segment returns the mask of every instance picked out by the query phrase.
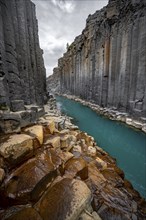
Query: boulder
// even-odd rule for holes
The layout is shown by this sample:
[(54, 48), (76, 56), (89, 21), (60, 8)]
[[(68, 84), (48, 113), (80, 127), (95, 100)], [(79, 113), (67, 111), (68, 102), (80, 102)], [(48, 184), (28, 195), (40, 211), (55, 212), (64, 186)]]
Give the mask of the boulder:
[(43, 143), (43, 138), (44, 140), (43, 133), (43, 126), (41, 125), (36, 125), (32, 126), (28, 128), (27, 127), (24, 131), (30, 135), (34, 137), (36, 137), (40, 144), (41, 146)]
[(38, 200), (42, 194), (54, 179), (57, 175), (57, 170), (60, 164), (61, 164), (61, 161), (56, 155), (57, 159), (54, 157), (53, 152), (44, 151), (43, 153), (39, 153), (36, 157), (29, 160), (14, 171), (11, 172), (5, 180), (2, 186), (0, 193), (1, 198), (0, 204), (1, 206), (5, 206), (13, 204), (25, 204), (29, 202), (27, 201), (33, 201), (33, 202)]
[(44, 220), (73, 220), (78, 219), (82, 211), (90, 204), (91, 200), (91, 193), (89, 189), (83, 181), (65, 178), (59, 182), (55, 184), (52, 188), (47, 191), (40, 200), (35, 206), (35, 208), (40, 214), (43, 219)]
[(1, 143), (0, 146), (0, 155), (11, 164), (15, 164), (15, 165), (22, 162), (22, 160), (26, 159), (28, 157), (33, 154), (33, 138), (31, 136), (24, 134), (14, 134), (16, 135), (11, 135), (7, 140), (7, 141)]
[(70, 176), (73, 177), (78, 176), (83, 180), (87, 179), (88, 177), (88, 167), (86, 161), (81, 158), (73, 158), (69, 160), (65, 165), (65, 174), (66, 176)]

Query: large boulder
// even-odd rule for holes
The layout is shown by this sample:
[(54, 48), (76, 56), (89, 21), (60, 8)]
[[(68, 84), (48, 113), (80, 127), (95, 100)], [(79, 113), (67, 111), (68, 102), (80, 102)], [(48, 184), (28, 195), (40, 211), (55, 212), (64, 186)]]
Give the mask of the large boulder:
[(31, 155), (32, 155), (33, 151), (33, 138), (31, 136), (24, 134), (17, 134), (13, 135), (10, 135), (8, 139), (0, 144), (0, 155), (7, 161), (12, 165), (15, 165), (23, 161), (23, 160)]
[(48, 190), (40, 200), (40, 201), (35, 205), (36, 211), (37, 209), (43, 219), (44, 220), (74, 220), (78, 219), (80, 215), (85, 208), (90, 205), (91, 199), (91, 193), (89, 189), (85, 183), (79, 180), (65, 178), (59, 182), (55, 184), (52, 188)]

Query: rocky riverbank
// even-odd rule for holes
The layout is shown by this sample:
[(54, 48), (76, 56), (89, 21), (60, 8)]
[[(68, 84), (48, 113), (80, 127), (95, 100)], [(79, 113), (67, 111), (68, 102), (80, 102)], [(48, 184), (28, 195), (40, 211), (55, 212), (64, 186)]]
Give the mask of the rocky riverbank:
[(53, 97), (45, 108), (46, 114), (40, 118), (36, 123), (28, 127), (23, 128), (19, 133), (3, 135), (0, 140), (0, 219), (5, 220), (16, 220), (21, 219), (26, 220), (30, 219), (47, 220), (101, 220), (142, 220), (146, 219), (146, 203), (144, 199), (140, 197), (139, 193), (133, 189), (132, 185), (128, 181), (124, 179), (124, 172), (117, 167), (115, 159), (110, 157), (108, 154), (96, 145), (94, 138), (79, 130), (78, 127), (72, 124), (69, 117), (61, 115), (56, 108), (56, 103)]
[(91, 101), (90, 102), (82, 99), (76, 96), (72, 95), (56, 93), (56, 95), (62, 96), (67, 98), (78, 102), (85, 106), (87, 106), (89, 107), (98, 114), (102, 115), (112, 120), (118, 121), (124, 123), (133, 128), (139, 130), (144, 131), (142, 132), (146, 133), (146, 118), (141, 118), (141, 120), (136, 120), (127, 113), (123, 112), (119, 112), (117, 109), (113, 108), (102, 107), (98, 105)]

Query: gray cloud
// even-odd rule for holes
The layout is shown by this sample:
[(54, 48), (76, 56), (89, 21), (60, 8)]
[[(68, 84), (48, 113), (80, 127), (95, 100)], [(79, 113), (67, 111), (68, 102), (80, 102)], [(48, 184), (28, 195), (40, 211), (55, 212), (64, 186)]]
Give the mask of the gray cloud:
[(39, 31), (40, 43), (41, 47), (44, 51), (44, 59), (47, 72), (47, 76), (48, 75), (52, 74), (53, 69), (57, 64), (58, 59), (61, 57), (66, 50), (67, 43), (72, 43), (75, 37), (81, 33), (85, 26), (86, 20), (89, 14), (93, 14), (97, 10), (98, 10), (107, 4), (109, 0), (32, 0), (35, 4), (39, 27)]

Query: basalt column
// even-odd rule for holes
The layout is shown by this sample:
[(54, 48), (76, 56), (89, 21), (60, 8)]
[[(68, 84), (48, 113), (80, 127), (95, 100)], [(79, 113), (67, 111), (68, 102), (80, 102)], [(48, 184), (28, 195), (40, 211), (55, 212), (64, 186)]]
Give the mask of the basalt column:
[(99, 106), (112, 108), (129, 113), (136, 118), (145, 117), (146, 113), (146, 0), (110, 0), (107, 6), (91, 15), (87, 18), (86, 26), (81, 35), (75, 38), (75, 41), (71, 44), (58, 65), (59, 71), (61, 93), (68, 93), (79, 96), (87, 100), (96, 102)]
[(35, 5), (29, 0), (0, 0), (0, 104), (1, 108), (6, 107), (16, 111), (23, 110), (24, 105), (35, 104), (41, 105), (44, 104), (46, 93), (46, 81), (45, 70), (42, 55), (42, 50), (40, 49), (38, 35), (38, 27), (35, 12)]

